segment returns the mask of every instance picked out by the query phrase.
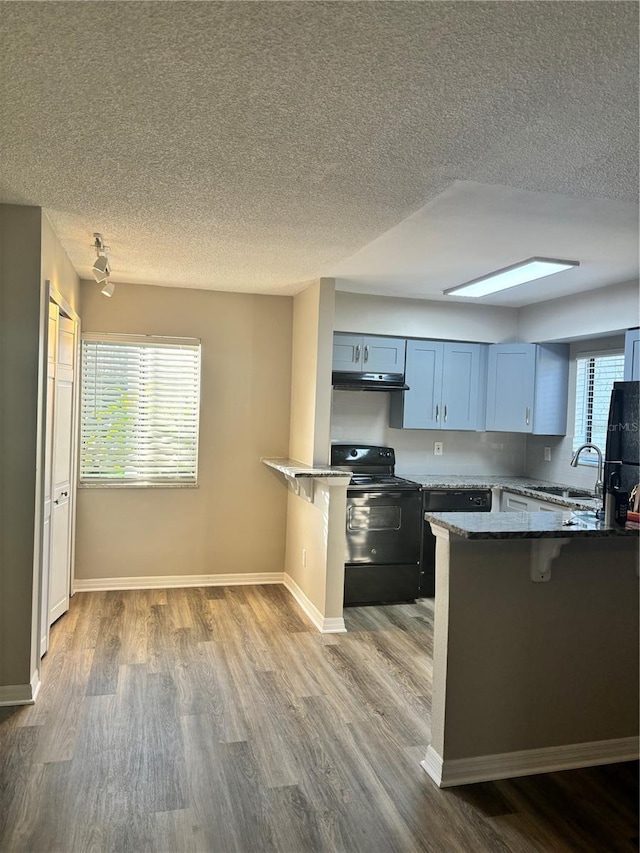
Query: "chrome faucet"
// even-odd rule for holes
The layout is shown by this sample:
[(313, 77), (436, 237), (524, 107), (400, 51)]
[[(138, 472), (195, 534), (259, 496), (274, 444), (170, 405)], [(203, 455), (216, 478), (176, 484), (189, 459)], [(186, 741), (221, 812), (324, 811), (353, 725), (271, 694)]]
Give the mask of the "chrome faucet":
[(597, 480), (594, 487), (594, 495), (597, 497), (602, 497), (604, 492), (603, 473), (603, 457), (602, 452), (597, 445), (591, 443), (587, 443), (580, 446), (575, 452), (570, 463), (572, 467), (577, 467), (581, 452), (586, 449), (592, 449), (597, 453), (598, 459), (598, 467)]

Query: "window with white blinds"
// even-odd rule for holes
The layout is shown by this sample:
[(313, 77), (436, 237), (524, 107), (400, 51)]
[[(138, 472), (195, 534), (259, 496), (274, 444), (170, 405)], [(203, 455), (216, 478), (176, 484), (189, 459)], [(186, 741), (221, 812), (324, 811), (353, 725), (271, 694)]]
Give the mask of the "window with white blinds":
[[(575, 450), (584, 443), (593, 443), (605, 451), (609, 408), (612, 388), (615, 381), (622, 381), (624, 372), (624, 354), (596, 354), (577, 357), (576, 401), (573, 449)], [(583, 451), (579, 461), (596, 464), (597, 458), (593, 451)]]
[(82, 342), (81, 426), (80, 479), (82, 484), (115, 485), (196, 484), (197, 474), (201, 350), (199, 341), (191, 339), (84, 335)]

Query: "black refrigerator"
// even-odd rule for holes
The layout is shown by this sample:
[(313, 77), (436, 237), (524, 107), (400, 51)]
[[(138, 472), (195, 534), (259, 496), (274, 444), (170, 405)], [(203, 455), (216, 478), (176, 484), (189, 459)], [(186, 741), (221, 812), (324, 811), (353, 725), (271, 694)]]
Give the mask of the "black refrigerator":
[(606, 447), (604, 480), (605, 492), (612, 485), (611, 478), (619, 479), (619, 487), (621, 491), (629, 493), (640, 481), (640, 381), (629, 381), (627, 382), (615, 382), (612, 391), (609, 414)]

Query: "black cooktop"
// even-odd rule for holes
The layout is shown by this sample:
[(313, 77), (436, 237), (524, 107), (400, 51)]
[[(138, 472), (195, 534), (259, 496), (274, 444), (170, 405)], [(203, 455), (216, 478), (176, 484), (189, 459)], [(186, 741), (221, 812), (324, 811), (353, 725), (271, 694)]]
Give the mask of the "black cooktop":
[(376, 488), (420, 488), (418, 483), (395, 476), (377, 475), (353, 474), (349, 486), (369, 487)]

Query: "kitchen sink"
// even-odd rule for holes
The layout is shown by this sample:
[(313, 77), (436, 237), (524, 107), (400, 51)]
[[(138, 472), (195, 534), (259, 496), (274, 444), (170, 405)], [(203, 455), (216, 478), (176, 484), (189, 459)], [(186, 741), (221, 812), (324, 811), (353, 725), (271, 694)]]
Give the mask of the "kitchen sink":
[(539, 486), (531, 486), (531, 489), (535, 491), (560, 497), (571, 498), (594, 498), (592, 492), (582, 489), (578, 489), (564, 488), (556, 486)]

